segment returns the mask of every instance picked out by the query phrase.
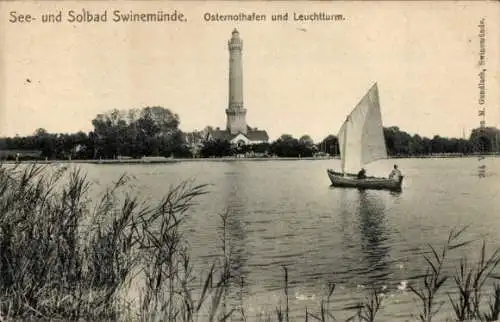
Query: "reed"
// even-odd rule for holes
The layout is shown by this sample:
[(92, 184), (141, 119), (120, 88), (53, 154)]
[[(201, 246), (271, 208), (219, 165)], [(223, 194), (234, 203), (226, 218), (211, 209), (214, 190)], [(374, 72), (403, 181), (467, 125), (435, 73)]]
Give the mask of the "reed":
[(333, 295), (336, 285), (337, 284), (333, 283), (329, 285), (329, 290), (326, 299), (327, 300), (323, 299), (320, 301), (320, 313), (318, 314), (314, 314), (308, 311), (307, 306), (306, 309), (306, 313), (305, 311), (306, 319), (307, 320), (311, 317), (317, 321), (325, 322), (328, 321), (334, 321), (336, 320), (330, 309), (330, 303), (332, 294)]
[(485, 283), (490, 279), (498, 279), (494, 272), (500, 263), (500, 249), (495, 250), (490, 257), (486, 260), (486, 242), (483, 241), (479, 258), (474, 266), (469, 264), (467, 257), (461, 258), (458, 269), (454, 277), (455, 286), (458, 291), (458, 299), (454, 299), (450, 294), (448, 295), (456, 316), (460, 321), (476, 319), (482, 321), (493, 321), (498, 320), (500, 308), (500, 285), (494, 284), (489, 306), (489, 312), (483, 312), (481, 308), (483, 300)]
[(421, 310), (418, 316), (419, 321), (430, 322), (443, 305), (444, 301), (437, 302), (436, 297), (446, 281), (452, 278), (458, 298), (454, 299), (451, 292), (447, 293), (457, 321), (497, 321), (500, 314), (500, 285), (494, 283), (493, 290), (489, 297), (489, 312), (484, 312), (482, 308), (484, 295), (488, 293), (485, 289), (487, 281), (500, 278), (494, 273), (500, 262), (500, 249), (496, 249), (488, 259), (486, 259), (486, 244), (484, 240), (480, 252), (480, 256), (475, 265), (470, 265), (467, 256), (463, 256), (459, 261), (459, 266), (454, 275), (444, 274), (443, 269), (449, 252), (472, 244), (473, 240), (459, 241), (467, 227), (458, 230), (452, 229), (445, 244), (439, 253), (432, 245), (426, 245), (430, 250), (424, 258), (428, 265), (425, 275), (417, 276), (415, 280), (422, 280), (423, 286), (419, 289), (409, 284), (410, 291), (420, 300)]
[[(44, 167), (35, 164), (24, 168), (16, 166), (11, 168), (0, 167), (0, 318), (7, 319), (118, 320), (148, 320), (191, 321), (198, 320), (203, 305), (210, 299), (209, 320), (214, 320), (220, 306), (226, 275), (224, 271), (214, 283), (218, 270), (213, 266), (209, 271), (199, 298), (195, 300), (188, 286), (192, 280), (189, 256), (180, 227), (198, 196), (206, 193), (207, 186), (185, 182), (170, 189), (165, 197), (154, 207), (149, 201), (130, 196), (126, 191), (127, 177), (123, 176), (106, 191), (94, 208), (88, 194), (91, 184), (80, 170), (59, 169), (49, 174)], [(136, 274), (141, 274), (145, 282), (139, 307), (135, 309), (123, 296)]]
[(357, 306), (357, 313), (353, 316), (347, 320), (347, 322), (351, 321), (370, 322), (374, 322), (377, 314), (382, 306), (382, 297), (380, 292), (374, 287), (372, 287), (369, 292), (365, 300), (360, 302)]
[[(455, 232), (453, 229), (450, 233), (447, 241), (439, 253), (433, 246), (428, 244), (427, 246), (430, 250), (429, 254), (423, 256), (428, 265), (425, 275), (417, 276), (423, 280), (423, 286), (419, 289), (411, 285), (409, 285), (410, 290), (417, 296), (421, 303), (421, 311), (418, 316), (419, 321), (430, 322), (432, 318), (439, 310), (443, 303), (444, 302), (436, 303), (436, 296), (439, 291), (447, 280), (449, 276), (443, 274), (442, 270), (449, 251), (469, 244), (471, 242), (456, 242), (465, 229)], [(436, 304), (440, 305), (436, 310), (435, 306)]]

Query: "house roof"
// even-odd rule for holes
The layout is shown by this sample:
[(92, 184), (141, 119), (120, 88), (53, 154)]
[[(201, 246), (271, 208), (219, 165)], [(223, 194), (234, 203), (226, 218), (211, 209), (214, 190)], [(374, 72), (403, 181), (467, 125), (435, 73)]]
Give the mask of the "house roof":
[(236, 134), (231, 134), (229, 131), (225, 130), (214, 130), (209, 134), (211, 135), (213, 139), (220, 140), (225, 140), (230, 141), (240, 134), (244, 135), (248, 140), (253, 141), (267, 141), (269, 140), (269, 136), (265, 130), (260, 130), (254, 129), (248, 126), (247, 127), (247, 134), (242, 134), (244, 133), (239, 132)]
[(212, 137), (213, 139), (218, 140), (225, 140), (230, 141), (234, 136), (230, 134), (227, 130), (214, 130), (209, 133)]
[(253, 130), (248, 132), (247, 133), (247, 138), (252, 141), (265, 141), (269, 140), (269, 137), (266, 131), (264, 130)]

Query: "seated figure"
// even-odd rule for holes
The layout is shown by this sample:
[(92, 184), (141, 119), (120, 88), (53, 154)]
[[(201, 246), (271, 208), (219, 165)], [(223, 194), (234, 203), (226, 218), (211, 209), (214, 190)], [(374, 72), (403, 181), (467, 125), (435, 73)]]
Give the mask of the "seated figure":
[(394, 181), (399, 181), (402, 175), (400, 170), (399, 170), (397, 165), (395, 164), (393, 169), (389, 175), (389, 179), (396, 180)]
[(366, 177), (366, 172), (364, 168), (363, 168), (358, 172), (357, 177), (357, 179), (365, 179)]

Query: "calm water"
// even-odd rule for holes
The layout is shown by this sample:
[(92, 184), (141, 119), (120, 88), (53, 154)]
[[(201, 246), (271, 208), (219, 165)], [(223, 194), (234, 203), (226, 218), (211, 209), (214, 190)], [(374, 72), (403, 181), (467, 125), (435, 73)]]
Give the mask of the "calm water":
[[(200, 198), (187, 223), (187, 234), (197, 272), (207, 271), (216, 256), (221, 256), (219, 237), (221, 222), (219, 215), (227, 210), (231, 213), (228, 232), (233, 249), (234, 273), (244, 278), (243, 300), (248, 316), (263, 311), (274, 312), (275, 307), (283, 300), (283, 264), (289, 268), (290, 304), (293, 317), (303, 317), (305, 306), (309, 311), (317, 312), (321, 298), (326, 295), (328, 282), (337, 283), (332, 305), (337, 318), (343, 319), (350, 313), (342, 309), (364, 296), (365, 287), (373, 284), (387, 287), (383, 310), (379, 316), (380, 320), (407, 320), (416, 312), (415, 296), (396, 287), (405, 279), (412, 283), (411, 276), (421, 273), (425, 266), (422, 254), (426, 243), (439, 246), (445, 242), (451, 227), (460, 227), (471, 224), (465, 238), (486, 238), (491, 248), (500, 246), (499, 232), (500, 226), (499, 200), (500, 158), (492, 158), (481, 161), (486, 167), (486, 177), (478, 177), (479, 160), (473, 158), (461, 159), (403, 159), (397, 161), (405, 177), (402, 194), (395, 194), (384, 191), (365, 191), (331, 188), (325, 168), (338, 168), (339, 160), (310, 161), (222, 162), (192, 162), (158, 165), (82, 165), (91, 179), (103, 187), (124, 172), (136, 177), (132, 190), (155, 199), (163, 196), (171, 185), (194, 177), (198, 183), (211, 183), (210, 193)], [(368, 174), (387, 175), (394, 161), (385, 160), (368, 167)], [(479, 244), (466, 254), (476, 259)], [(451, 261), (445, 270), (453, 274), (456, 262)], [(456, 258), (462, 254), (458, 251), (450, 254), (450, 258)], [(234, 287), (235, 303), (240, 287)]]

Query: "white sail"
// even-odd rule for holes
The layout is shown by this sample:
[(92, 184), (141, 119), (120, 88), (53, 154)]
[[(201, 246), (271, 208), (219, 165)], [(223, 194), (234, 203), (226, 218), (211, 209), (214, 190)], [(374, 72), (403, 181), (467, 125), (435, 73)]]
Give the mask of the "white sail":
[(360, 101), (349, 115), (339, 131), (338, 135), (341, 157), (342, 173), (356, 173), (365, 165), (376, 160), (382, 159), (387, 157), (379, 99), (377, 85), (376, 82)]

